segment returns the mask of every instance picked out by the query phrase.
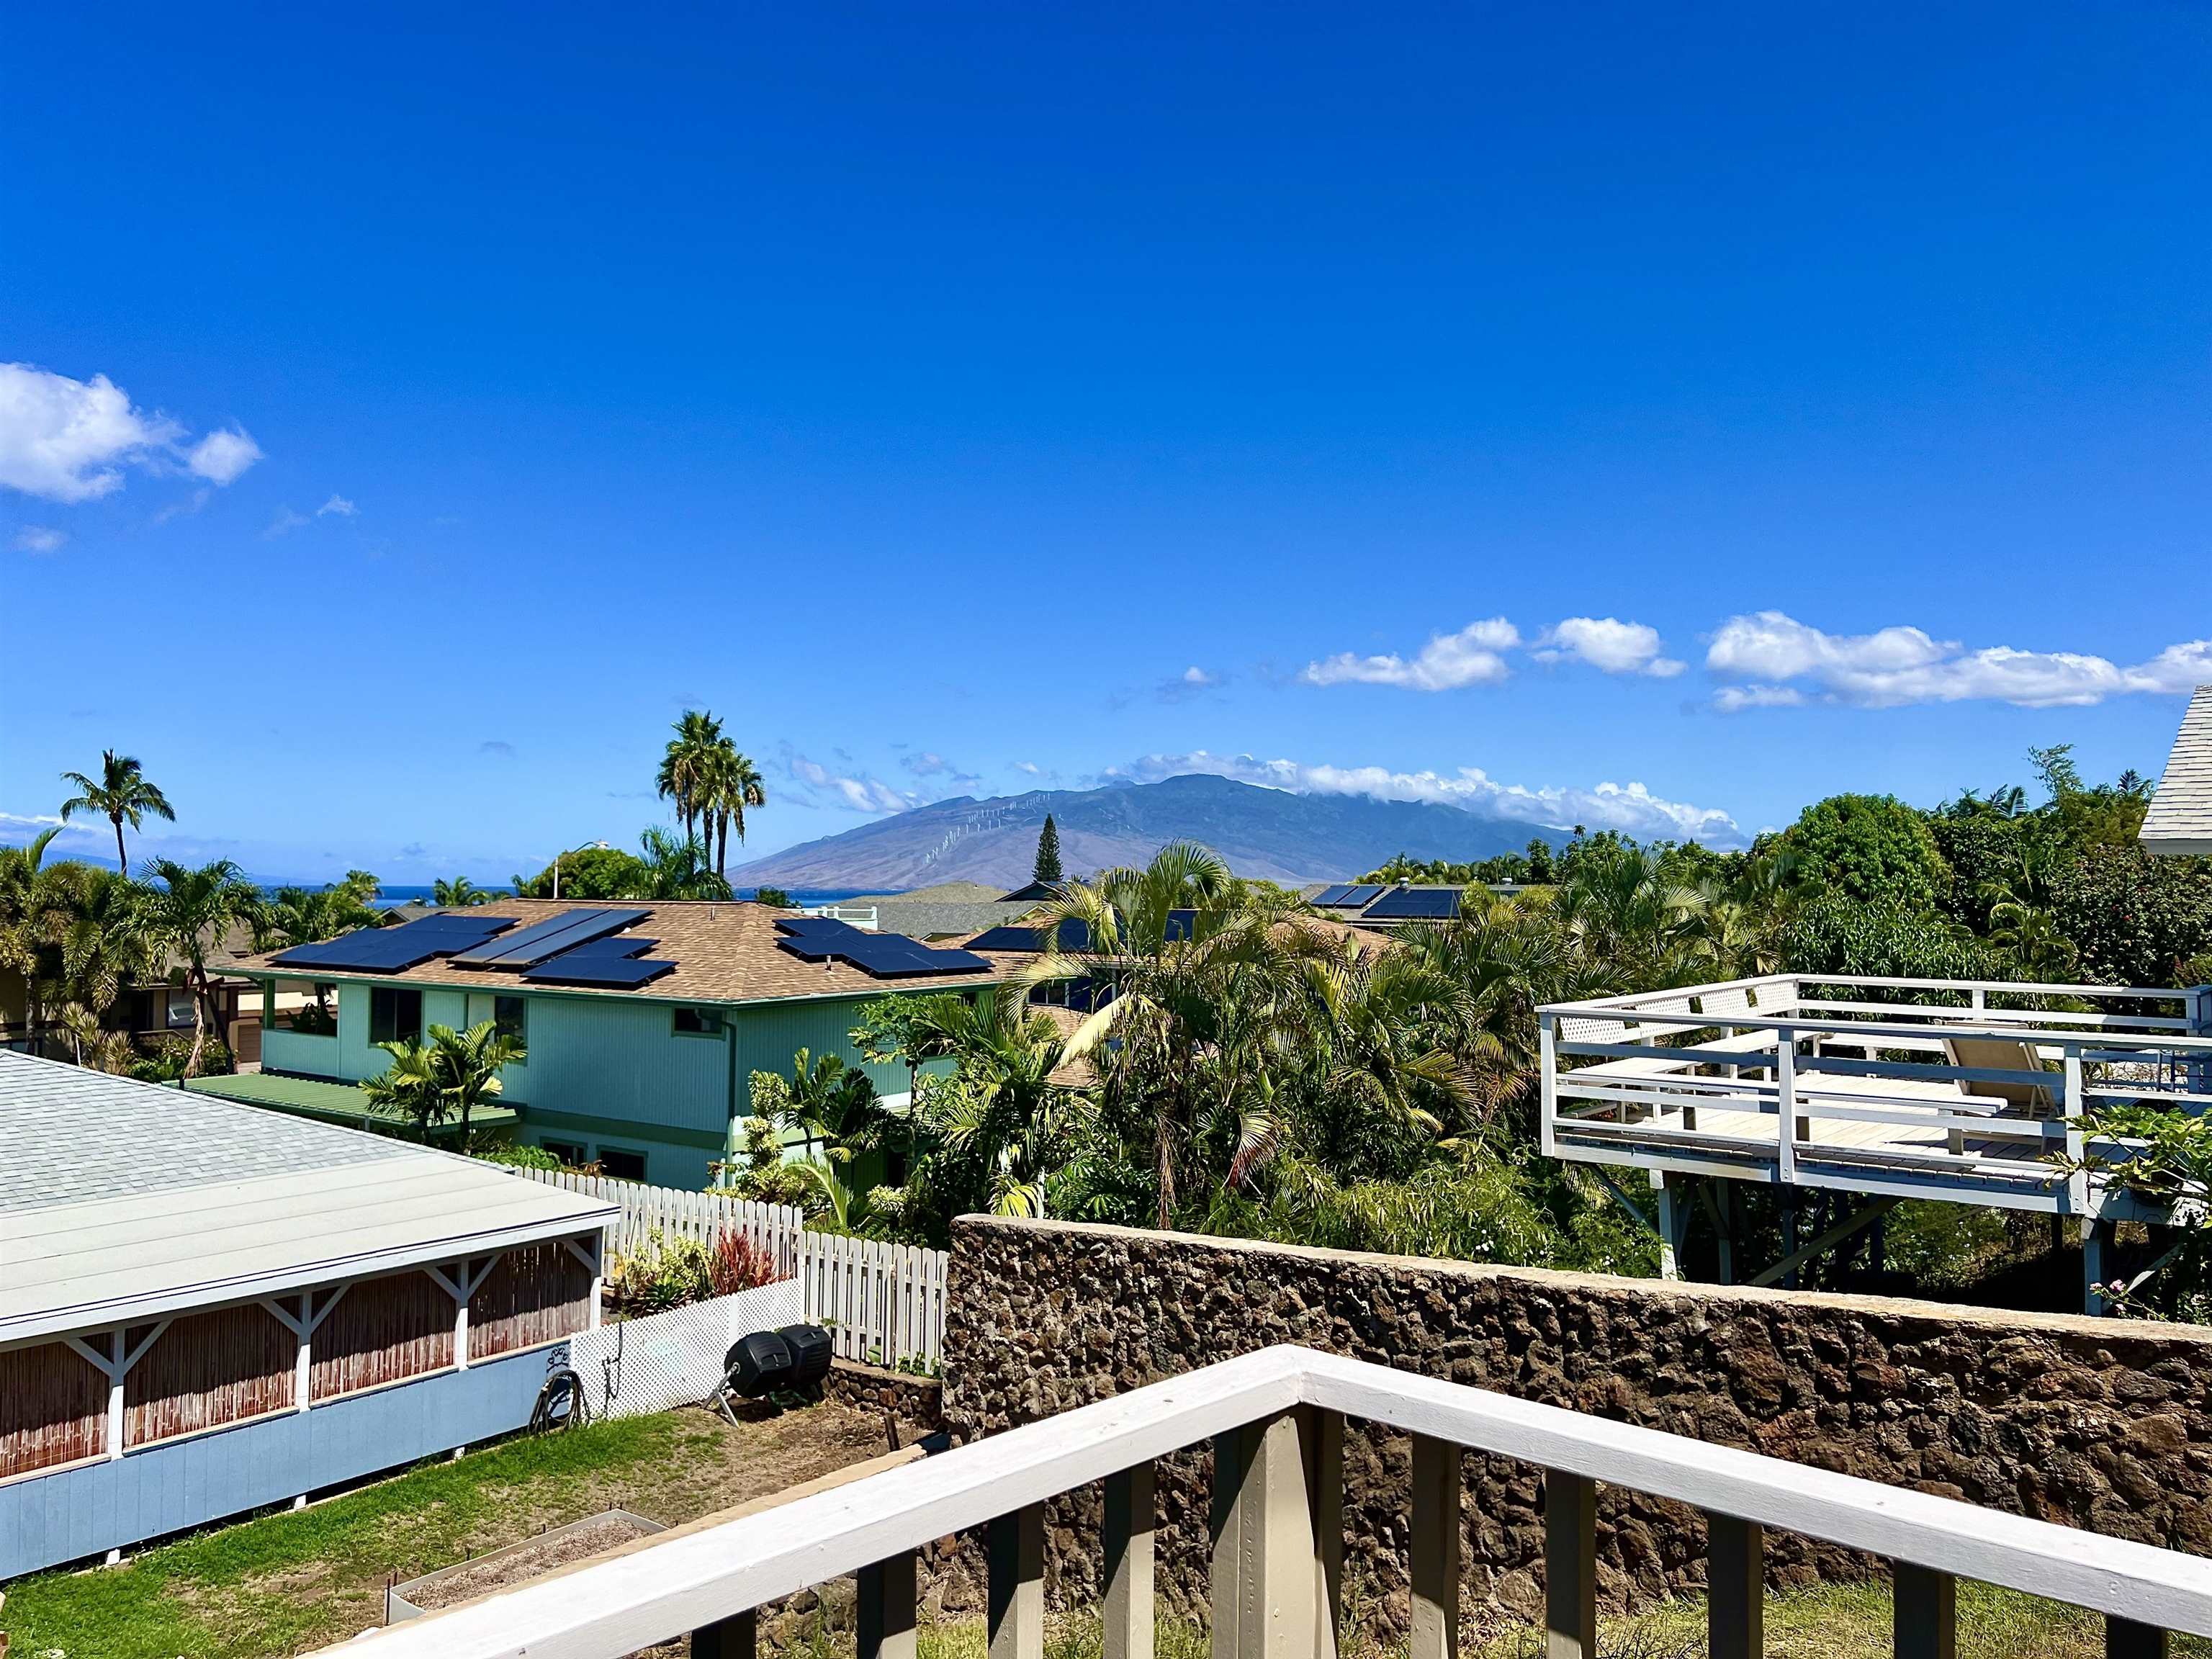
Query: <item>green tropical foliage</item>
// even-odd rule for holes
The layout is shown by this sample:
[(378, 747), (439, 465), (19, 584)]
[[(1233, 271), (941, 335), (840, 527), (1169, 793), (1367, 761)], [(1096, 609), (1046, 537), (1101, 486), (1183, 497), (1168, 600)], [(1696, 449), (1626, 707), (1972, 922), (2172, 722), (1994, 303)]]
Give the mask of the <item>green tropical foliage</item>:
[(376, 1045), (391, 1058), (384, 1073), (362, 1084), (372, 1103), (394, 1110), (427, 1139), (431, 1131), (451, 1118), (459, 1118), (460, 1150), (470, 1150), (475, 1110), (497, 1099), (503, 1089), (500, 1071), (527, 1058), (523, 1043), (488, 1020), (462, 1030), (434, 1023), (422, 1039), (388, 1042)]
[(139, 914), (150, 946), (182, 963), (185, 979), (193, 995), (194, 1028), (185, 1076), (198, 1075), (210, 1029), (219, 1023), (208, 962), (210, 953), (222, 947), (233, 927), (254, 926), (263, 913), (261, 893), (231, 860), (215, 860), (195, 868), (163, 857), (147, 865), (150, 884), (145, 889)]
[(1058, 830), (1053, 814), (1048, 813), (1040, 833), (1033, 862), (1032, 882), (1055, 885), (1064, 879)]
[(724, 732), (720, 720), (704, 710), (688, 710), (677, 720), (656, 775), (656, 793), (673, 805), (685, 841), (701, 847), (702, 862), (726, 880), (728, 838), (733, 829), (741, 844), (745, 836), (745, 811), (766, 805), (764, 782), (756, 765)]

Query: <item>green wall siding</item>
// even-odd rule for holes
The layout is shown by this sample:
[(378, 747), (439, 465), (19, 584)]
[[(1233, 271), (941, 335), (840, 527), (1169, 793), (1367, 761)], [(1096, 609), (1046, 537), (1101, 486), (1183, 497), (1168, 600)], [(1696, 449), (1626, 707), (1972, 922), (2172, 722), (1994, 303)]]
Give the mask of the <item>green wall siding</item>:
[(911, 1086), (908, 1073), (902, 1065), (867, 1065), (848, 1036), (870, 999), (859, 998), (751, 1006), (732, 1011), (732, 1022), (738, 1036), (738, 1115), (750, 1115), (750, 1073), (759, 1070), (790, 1076), (796, 1051), (803, 1046), (813, 1058), (833, 1053), (851, 1066), (866, 1072), (880, 1093), (904, 1093)]

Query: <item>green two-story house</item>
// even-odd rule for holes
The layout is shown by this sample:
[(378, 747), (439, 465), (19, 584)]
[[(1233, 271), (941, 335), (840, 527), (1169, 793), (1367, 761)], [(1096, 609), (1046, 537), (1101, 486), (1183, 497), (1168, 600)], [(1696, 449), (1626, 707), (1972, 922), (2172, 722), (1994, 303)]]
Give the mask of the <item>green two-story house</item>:
[(708, 1182), (711, 1164), (741, 1153), (753, 1072), (789, 1073), (796, 1051), (836, 1054), (866, 1071), (884, 1095), (904, 1095), (912, 1081), (903, 1066), (868, 1065), (849, 1036), (869, 1002), (891, 994), (979, 990), (1012, 975), (1028, 958), (1014, 953), (933, 950), (894, 935), (864, 934), (757, 904), (684, 901), (590, 903), (511, 899), (328, 943), (250, 957), (228, 970), (259, 981), (264, 1000), (264, 1073), (351, 1084), (382, 1073), (390, 1058), (377, 1044), (421, 1036), (433, 1024), (464, 1027), (492, 1019), (522, 1039), (527, 1059), (503, 1072), (501, 1105), (515, 1111), (517, 1138), (575, 1163), (598, 1162), (610, 1175), (696, 1189)]

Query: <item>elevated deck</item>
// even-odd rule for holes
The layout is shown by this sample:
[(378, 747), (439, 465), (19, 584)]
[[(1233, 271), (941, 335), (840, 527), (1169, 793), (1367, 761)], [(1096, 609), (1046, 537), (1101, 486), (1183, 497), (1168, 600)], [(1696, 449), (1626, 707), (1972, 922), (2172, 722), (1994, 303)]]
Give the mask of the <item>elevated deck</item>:
[(2168, 1213), (2120, 1182), (2078, 1167), (2086, 1149), (2123, 1158), (2126, 1149), (2084, 1140), (2083, 1114), (2118, 1102), (2151, 1101), (2199, 1114), (2212, 1107), (2212, 986), (2178, 989), (1834, 976), (1820, 980), (1779, 975), (1545, 1006), (1540, 1011), (1542, 1150), (1565, 1160), (1897, 1198), (1928, 1198), (2102, 1219), (2168, 1220)]

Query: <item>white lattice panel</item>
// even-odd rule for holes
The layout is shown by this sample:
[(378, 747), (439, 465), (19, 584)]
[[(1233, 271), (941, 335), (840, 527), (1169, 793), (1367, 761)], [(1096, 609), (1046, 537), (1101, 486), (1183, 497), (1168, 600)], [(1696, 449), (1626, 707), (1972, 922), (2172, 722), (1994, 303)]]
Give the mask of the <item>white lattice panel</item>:
[(618, 1321), (570, 1339), (570, 1362), (582, 1379), (594, 1416), (621, 1417), (653, 1413), (706, 1400), (720, 1382), (727, 1348), (741, 1336), (800, 1322), (805, 1301), (799, 1280), (791, 1279), (641, 1318)]

